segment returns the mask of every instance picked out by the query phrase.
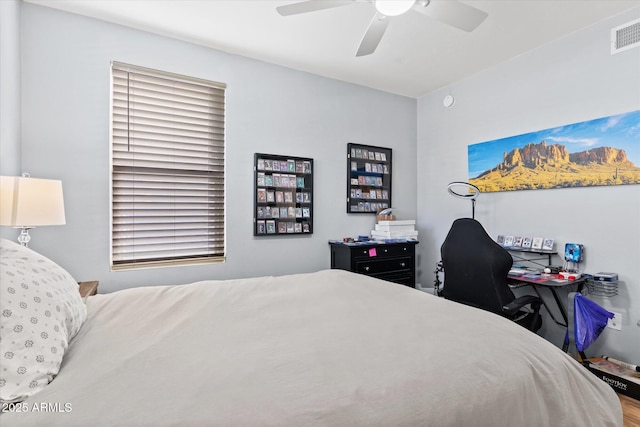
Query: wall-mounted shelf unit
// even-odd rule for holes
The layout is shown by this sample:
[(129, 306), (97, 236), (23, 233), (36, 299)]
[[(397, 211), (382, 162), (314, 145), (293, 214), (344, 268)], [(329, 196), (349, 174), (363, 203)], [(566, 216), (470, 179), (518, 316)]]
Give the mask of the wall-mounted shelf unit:
[(347, 213), (359, 213), (376, 214), (378, 210), (392, 207), (392, 187), (391, 183), (392, 173), (392, 149), (351, 143), (347, 143)]
[(256, 153), (254, 157), (254, 236), (289, 236), (299, 234), (313, 234), (313, 159), (307, 158)]

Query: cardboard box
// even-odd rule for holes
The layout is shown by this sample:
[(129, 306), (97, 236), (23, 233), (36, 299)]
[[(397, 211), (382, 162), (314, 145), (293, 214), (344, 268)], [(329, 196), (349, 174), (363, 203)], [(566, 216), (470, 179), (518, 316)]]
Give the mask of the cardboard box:
[(640, 373), (602, 358), (590, 358), (583, 361), (583, 364), (593, 373), (612, 387), (617, 392), (638, 400), (640, 400)]

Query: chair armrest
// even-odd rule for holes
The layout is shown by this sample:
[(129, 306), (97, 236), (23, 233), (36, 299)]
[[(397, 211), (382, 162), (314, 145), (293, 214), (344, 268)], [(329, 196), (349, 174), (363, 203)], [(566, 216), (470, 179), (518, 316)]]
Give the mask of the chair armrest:
[(515, 299), (510, 303), (502, 307), (503, 312), (509, 315), (513, 315), (517, 313), (521, 308), (527, 305), (531, 305), (531, 306), (534, 311), (538, 311), (542, 304), (542, 300), (538, 296), (530, 295), (525, 295)]

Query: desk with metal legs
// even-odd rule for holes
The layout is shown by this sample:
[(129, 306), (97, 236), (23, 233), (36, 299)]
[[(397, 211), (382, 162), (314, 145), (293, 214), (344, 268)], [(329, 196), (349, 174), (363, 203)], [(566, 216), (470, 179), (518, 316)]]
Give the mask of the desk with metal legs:
[[(542, 274), (534, 278), (525, 275), (519, 276), (509, 274), (508, 277), (511, 287), (531, 286), (535, 292), (541, 299), (545, 308), (554, 322), (563, 327), (568, 328), (568, 318), (566, 306), (561, 300), (558, 294), (557, 290), (568, 286), (577, 285), (576, 292), (581, 292), (586, 282), (586, 278), (582, 277), (575, 280), (569, 280), (563, 279), (559, 274)], [(538, 289), (545, 288), (549, 289), (555, 301), (558, 310), (562, 317), (562, 321), (557, 319), (552, 310), (550, 310), (545, 300)], [(567, 351), (568, 347), (568, 343), (563, 343), (563, 351)], [(580, 355), (584, 358), (584, 353)]]
[[(568, 286), (577, 285), (577, 292), (581, 292), (586, 282), (586, 278), (582, 277), (576, 280), (569, 280), (563, 279), (559, 274), (542, 274), (534, 278), (529, 277), (525, 275), (519, 276), (509, 274), (508, 277), (510, 285), (515, 288), (525, 286), (531, 286), (539, 297), (541, 298), (547, 311), (556, 324), (564, 327), (568, 327), (568, 320), (566, 308), (557, 293), (557, 289)], [(562, 317), (562, 321), (558, 320), (551, 309), (550, 310), (545, 300), (539, 292), (539, 288), (545, 288), (549, 289), (555, 301), (557, 307)]]

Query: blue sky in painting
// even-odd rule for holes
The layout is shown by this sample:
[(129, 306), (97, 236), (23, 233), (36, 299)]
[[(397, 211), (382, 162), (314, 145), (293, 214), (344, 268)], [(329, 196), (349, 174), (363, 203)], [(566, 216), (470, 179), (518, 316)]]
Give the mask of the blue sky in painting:
[(548, 145), (557, 144), (564, 145), (570, 153), (580, 152), (598, 147), (606, 146), (625, 150), (628, 158), (636, 167), (640, 167), (640, 110), (633, 112), (577, 123), (529, 133), (471, 145), (468, 146), (469, 178), (474, 178), (485, 171), (495, 167), (503, 161), (503, 154), (517, 148), (521, 148), (530, 143), (537, 144), (544, 140)]

